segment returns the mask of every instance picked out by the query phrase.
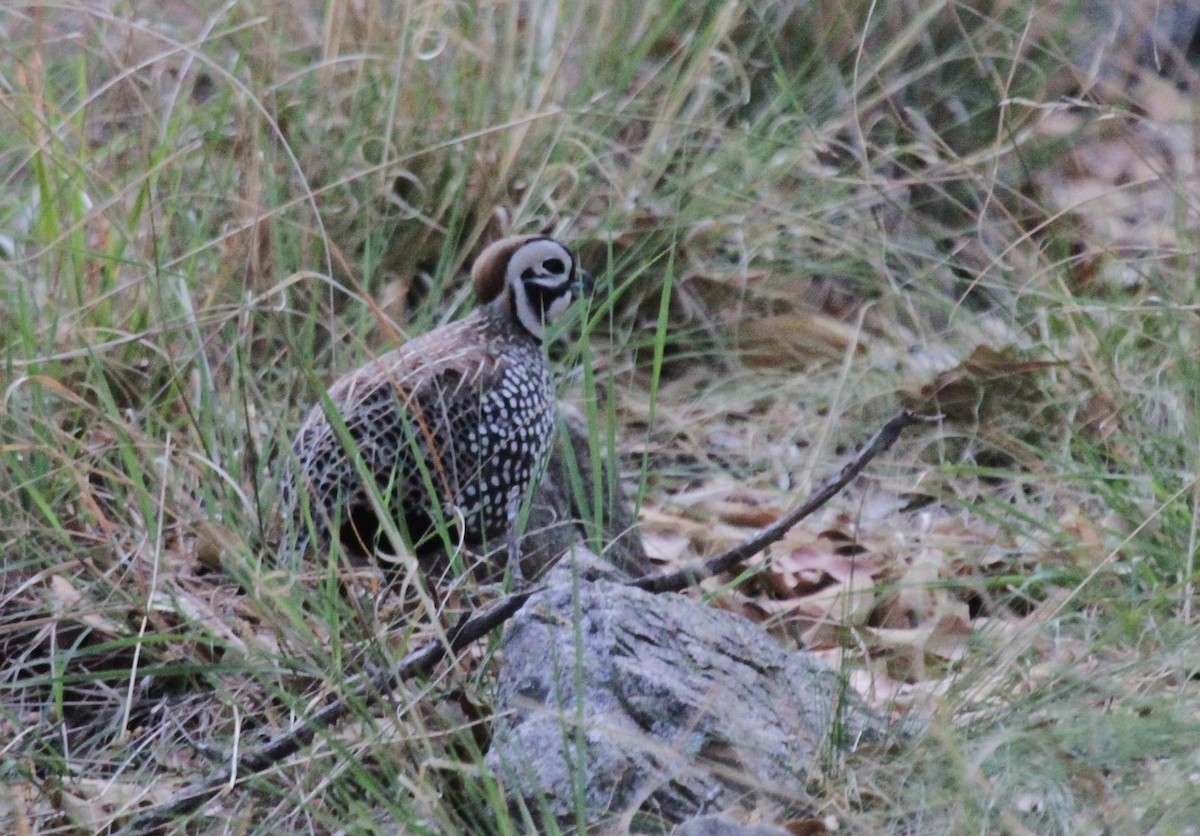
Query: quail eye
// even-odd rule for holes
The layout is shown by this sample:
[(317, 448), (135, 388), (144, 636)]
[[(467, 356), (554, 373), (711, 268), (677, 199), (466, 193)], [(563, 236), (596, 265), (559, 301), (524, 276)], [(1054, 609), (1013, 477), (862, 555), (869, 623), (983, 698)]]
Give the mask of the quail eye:
[(564, 263), (561, 259), (555, 258), (547, 259), (543, 264), (543, 268), (548, 272), (552, 274), (561, 274), (565, 272), (566, 268)]
[(535, 278), (538, 275), (533, 267), (527, 267), (521, 274), (521, 279), (527, 280)]

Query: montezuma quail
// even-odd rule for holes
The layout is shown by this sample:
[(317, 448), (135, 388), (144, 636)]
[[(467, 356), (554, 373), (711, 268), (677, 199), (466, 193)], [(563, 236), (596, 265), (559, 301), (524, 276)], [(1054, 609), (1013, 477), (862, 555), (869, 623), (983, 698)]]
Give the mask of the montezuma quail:
[(503, 239), (486, 248), (472, 267), (472, 279), (479, 306), (470, 316), (412, 340), (343, 377), (328, 389), (327, 400), (312, 407), (293, 444), (294, 458), (283, 468), (282, 493), (284, 524), (282, 555), (291, 560), (311, 551), (324, 555), (335, 539), (353, 554), (371, 554), (377, 545), (388, 546), (363, 474), (369, 474), (398, 530), (421, 552), (442, 546), (437, 520), (471, 547), (500, 542), (510, 533), (518, 506), (547, 459), (555, 431), (556, 400), (542, 345), (545, 326), (565, 312), (590, 280), (562, 242), (541, 235)]

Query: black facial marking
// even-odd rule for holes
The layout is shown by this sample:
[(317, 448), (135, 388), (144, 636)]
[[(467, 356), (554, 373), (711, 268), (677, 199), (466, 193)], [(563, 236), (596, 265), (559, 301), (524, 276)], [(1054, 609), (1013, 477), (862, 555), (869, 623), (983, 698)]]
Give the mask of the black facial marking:
[(546, 260), (543, 264), (543, 268), (550, 273), (555, 275), (564, 273), (566, 271), (566, 267), (562, 260), (557, 258), (553, 258)]
[(532, 308), (544, 317), (546, 310), (558, 299), (570, 292), (568, 286), (562, 285), (551, 287), (546, 287), (537, 283), (527, 283), (524, 288)]
[(525, 269), (521, 274), (521, 278), (526, 280), (535, 278), (537, 274), (534, 268), (532, 266)]

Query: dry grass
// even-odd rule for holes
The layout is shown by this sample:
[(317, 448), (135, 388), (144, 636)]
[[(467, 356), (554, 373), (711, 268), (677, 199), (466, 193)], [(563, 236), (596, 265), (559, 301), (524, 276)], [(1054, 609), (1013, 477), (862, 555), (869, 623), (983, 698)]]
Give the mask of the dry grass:
[[(777, 514), (901, 403), (937, 403), (949, 417), (937, 431), (913, 438), (783, 548), (751, 586), (713, 595), (819, 650), (885, 710), (917, 718), (930, 729), (909, 749), (854, 758), (815, 787), (826, 815), (851, 832), (1186, 832), (1200, 816), (1195, 571), (1200, 454), (1195, 133), (1189, 94), (1126, 61), (1120, 40), (1089, 75), (1087, 21), (1055, 2), (843, 4), (820, 11), (789, 3), (516, 4), (178, 3), (110, 3), (28, 5), (0, 10), (0, 546), (0, 822), (6, 832), (98, 831), (131, 806), (158, 800), (344, 689), (354, 672), (395, 659), (431, 628), (412, 617), (412, 602), (324, 572), (289, 578), (265, 563), (275, 498), (274, 461), (321, 385), (399, 339), (460, 315), (470, 304), (460, 276), (475, 252), (499, 233), (549, 229), (579, 243), (586, 263), (610, 284), (584, 341), (569, 347), (564, 393), (616, 428), (597, 442), (619, 450), (651, 544), (670, 560), (714, 550)], [(500, 787), (478, 766), (488, 708), (487, 666), (479, 655), (397, 700), (404, 713), (366, 709), (299, 757), (225, 795), (209, 810), (257, 830), (524, 831), (497, 812)]]

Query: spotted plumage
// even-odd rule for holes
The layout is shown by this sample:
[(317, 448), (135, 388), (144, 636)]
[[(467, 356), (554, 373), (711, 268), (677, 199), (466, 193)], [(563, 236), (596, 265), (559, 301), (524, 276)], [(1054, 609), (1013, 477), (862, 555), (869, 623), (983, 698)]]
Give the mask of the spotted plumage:
[(528, 235), (495, 242), (478, 257), (471, 274), (479, 306), (469, 317), (414, 339), (338, 380), (307, 416), (293, 444), (293, 459), (286, 461), (282, 480), (283, 556), (295, 559), (307, 553), (325, 554), (335, 539), (352, 553), (370, 553), (378, 546), (387, 547), (364, 474), (373, 481), (399, 531), (418, 547), (440, 548), (444, 542), (434, 534), (441, 519), (471, 547), (499, 541), (508, 535), (525, 492), (544, 466), (555, 431), (555, 395), (542, 344), (545, 326), (568, 309), (587, 279), (567, 247), (552, 238)]

